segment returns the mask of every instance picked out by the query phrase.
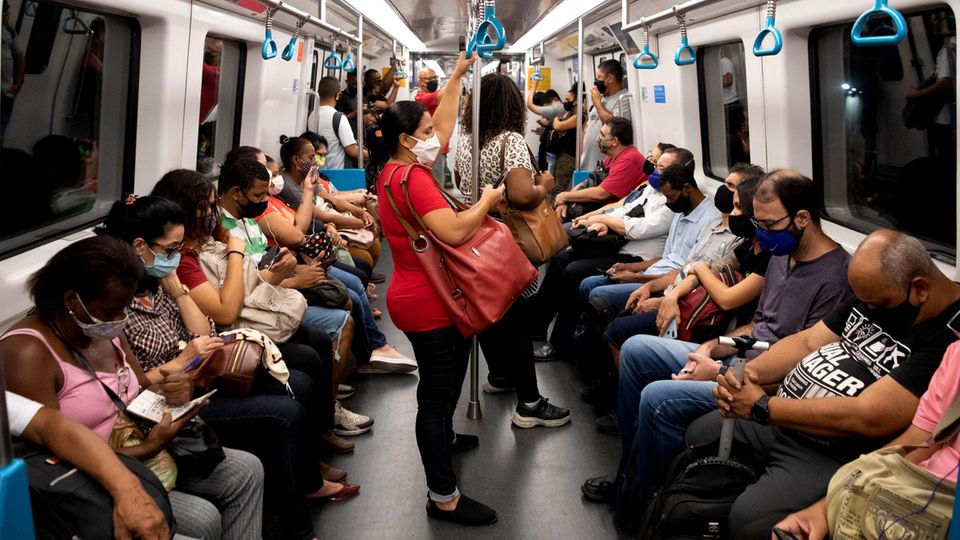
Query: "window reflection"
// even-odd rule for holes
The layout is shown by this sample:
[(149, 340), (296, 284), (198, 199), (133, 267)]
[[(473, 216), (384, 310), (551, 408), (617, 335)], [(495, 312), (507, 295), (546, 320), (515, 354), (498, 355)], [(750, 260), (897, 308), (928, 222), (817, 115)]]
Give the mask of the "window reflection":
[(746, 86), (743, 43), (738, 42), (700, 48), (698, 55), (698, 66), (700, 77), (700, 92), (705, 154), (705, 170), (709, 175), (719, 179), (725, 178), (734, 164), (751, 162), (747, 91)]

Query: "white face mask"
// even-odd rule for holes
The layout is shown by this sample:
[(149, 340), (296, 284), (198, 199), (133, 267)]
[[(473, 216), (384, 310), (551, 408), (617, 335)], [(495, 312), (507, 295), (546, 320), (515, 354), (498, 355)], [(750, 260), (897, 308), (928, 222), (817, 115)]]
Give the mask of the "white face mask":
[(284, 181), (282, 176), (278, 175), (270, 180), (268, 190), (269, 195), (276, 196), (280, 194), (283, 189), (284, 185)]
[(411, 150), (416, 156), (419, 163), (428, 166), (432, 165), (436, 160), (439, 154), (441, 147), (438, 136), (435, 133), (430, 139), (424, 140), (417, 139), (417, 143)]

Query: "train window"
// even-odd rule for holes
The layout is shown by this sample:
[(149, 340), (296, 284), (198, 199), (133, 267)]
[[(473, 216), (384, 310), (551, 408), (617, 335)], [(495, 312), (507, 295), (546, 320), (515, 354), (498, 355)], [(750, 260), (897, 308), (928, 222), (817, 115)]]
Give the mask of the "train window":
[(2, 108), (0, 112), (0, 183), (13, 197), (0, 227), (0, 256), (8, 256), (88, 226), (103, 218), (113, 202), (132, 189), (133, 158), (136, 141), (137, 74), (139, 70), (139, 27), (134, 19), (62, 7), (34, 0), (29, 10), (20, 10), (24, 40), (12, 28), (6, 8), (3, 13), (2, 66)]
[(725, 178), (735, 163), (750, 163), (748, 105), (744, 58), (744, 47), (741, 41), (703, 47), (698, 50), (698, 73), (704, 172), (710, 177), (721, 180)]
[(197, 171), (206, 174), (215, 174), (217, 170), (216, 164), (222, 163), (227, 153), (239, 144), (246, 48), (244, 43), (208, 35), (205, 39), (203, 57), (197, 157)]
[[(920, 237), (933, 255), (948, 261), (956, 256), (956, 96), (954, 82), (956, 71), (956, 29), (953, 12), (945, 6), (908, 15), (909, 35), (898, 47), (855, 48), (849, 41), (851, 23), (816, 30), (811, 37), (811, 51), (816, 79), (813, 84), (815, 175), (823, 184), (823, 210), (829, 219), (865, 233), (881, 228), (895, 228)], [(881, 24), (874, 31), (887, 31)]]

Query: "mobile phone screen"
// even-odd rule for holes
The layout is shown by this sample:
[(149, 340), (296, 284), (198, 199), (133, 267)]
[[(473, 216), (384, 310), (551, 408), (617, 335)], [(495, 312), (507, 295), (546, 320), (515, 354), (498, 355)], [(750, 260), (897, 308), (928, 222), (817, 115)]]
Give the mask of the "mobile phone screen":
[(227, 333), (229, 334), (224, 334), (220, 336), (223, 341), (224, 344), (228, 344), (234, 342), (237, 338), (237, 334), (235, 333)]

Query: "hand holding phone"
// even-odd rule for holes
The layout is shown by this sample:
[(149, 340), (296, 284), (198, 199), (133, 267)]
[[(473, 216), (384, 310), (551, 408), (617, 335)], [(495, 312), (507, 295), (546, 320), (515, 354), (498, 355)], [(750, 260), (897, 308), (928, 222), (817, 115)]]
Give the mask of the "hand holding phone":
[(237, 340), (238, 336), (236, 332), (232, 332), (234, 333), (227, 333), (223, 334), (220, 336), (224, 344), (228, 344), (233, 342)]
[(261, 259), (257, 269), (263, 270), (268, 269), (281, 260), (283, 256), (282, 250), (277, 244), (267, 250)]

